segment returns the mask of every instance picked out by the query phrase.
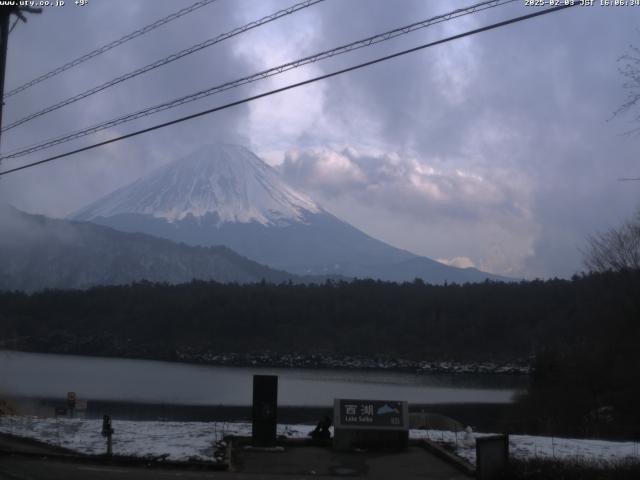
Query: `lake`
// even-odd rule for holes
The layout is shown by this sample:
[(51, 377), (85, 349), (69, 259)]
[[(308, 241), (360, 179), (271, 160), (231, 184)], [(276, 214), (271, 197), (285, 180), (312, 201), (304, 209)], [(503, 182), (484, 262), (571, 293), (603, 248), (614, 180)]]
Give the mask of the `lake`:
[(252, 404), (252, 374), (273, 374), (279, 376), (278, 404), (285, 406), (332, 406), (333, 398), (368, 398), (405, 400), (416, 404), (469, 403), (510, 403), (515, 393), (526, 386), (527, 378), (523, 376), (476, 374), (416, 374), (398, 372), (325, 369), (320, 370), (226, 367), (143, 360), (31, 353), (0, 350), (0, 394), (19, 397), (66, 398), (68, 390), (76, 392), (78, 399), (186, 405), (243, 406)]

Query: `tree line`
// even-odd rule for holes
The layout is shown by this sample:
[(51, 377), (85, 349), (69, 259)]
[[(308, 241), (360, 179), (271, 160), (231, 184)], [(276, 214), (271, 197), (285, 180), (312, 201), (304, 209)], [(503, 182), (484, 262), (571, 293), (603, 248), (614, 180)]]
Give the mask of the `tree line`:
[(463, 361), (514, 360), (554, 349), (564, 350), (573, 345), (604, 345), (617, 351), (637, 335), (640, 328), (638, 274), (632, 272), (608, 273), (575, 276), (570, 280), (539, 280), (515, 283), (486, 282), (477, 284), (428, 285), (419, 280), (400, 284), (369, 280), (346, 282), (327, 282), (321, 285), (268, 284), (264, 282), (250, 285), (223, 284), (197, 281), (176, 285), (143, 282), (130, 285), (97, 287), (87, 290), (48, 290), (31, 294), (16, 292), (0, 292), (0, 318), (5, 342), (11, 338), (45, 338), (53, 334), (89, 336), (111, 342), (164, 345), (168, 350), (183, 346), (242, 353), (268, 350), (280, 352), (298, 351), (355, 355), (400, 357), (418, 360), (452, 360)]

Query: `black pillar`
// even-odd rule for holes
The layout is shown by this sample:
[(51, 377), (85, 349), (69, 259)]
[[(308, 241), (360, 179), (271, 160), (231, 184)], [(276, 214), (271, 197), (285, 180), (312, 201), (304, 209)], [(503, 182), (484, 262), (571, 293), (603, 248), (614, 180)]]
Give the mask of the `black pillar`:
[(254, 445), (265, 447), (274, 446), (276, 442), (277, 406), (278, 377), (271, 375), (253, 375), (253, 398), (252, 421), (252, 440)]

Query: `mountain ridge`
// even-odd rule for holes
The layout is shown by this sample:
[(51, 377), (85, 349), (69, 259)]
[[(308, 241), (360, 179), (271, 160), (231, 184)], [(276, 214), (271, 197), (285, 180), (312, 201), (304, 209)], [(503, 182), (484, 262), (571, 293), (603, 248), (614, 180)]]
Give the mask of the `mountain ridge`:
[(35, 291), (47, 288), (67, 288), (82, 289), (100, 285), (118, 285), (144, 281), (178, 284), (198, 280), (211, 280), (223, 283), (253, 283), (263, 281), (274, 283), (289, 282), (301, 283), (323, 282), (326, 278), (304, 277), (269, 268), (240, 255), (225, 246), (212, 246), (208, 247), (190, 246), (142, 233), (128, 233), (87, 222), (73, 222), (24, 213), (12, 207), (0, 207), (4, 234), (0, 239), (0, 290), (14, 290)]

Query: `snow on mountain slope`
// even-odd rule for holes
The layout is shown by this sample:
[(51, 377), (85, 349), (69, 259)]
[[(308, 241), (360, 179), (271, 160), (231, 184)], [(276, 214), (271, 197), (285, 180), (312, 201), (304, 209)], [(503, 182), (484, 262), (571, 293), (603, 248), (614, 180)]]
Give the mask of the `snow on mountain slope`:
[(310, 199), (285, 184), (273, 169), (244, 147), (226, 144), (205, 145), (184, 159), (170, 163), (147, 176), (106, 196), (72, 215), (75, 220), (92, 220), (99, 217), (112, 217), (119, 214), (142, 214), (164, 219), (170, 222), (180, 221), (190, 216), (198, 218), (210, 215), (217, 215), (219, 225), (226, 222), (246, 223), (257, 222), (263, 225), (276, 225), (290, 222), (302, 221), (306, 213), (318, 213), (322, 210)]

